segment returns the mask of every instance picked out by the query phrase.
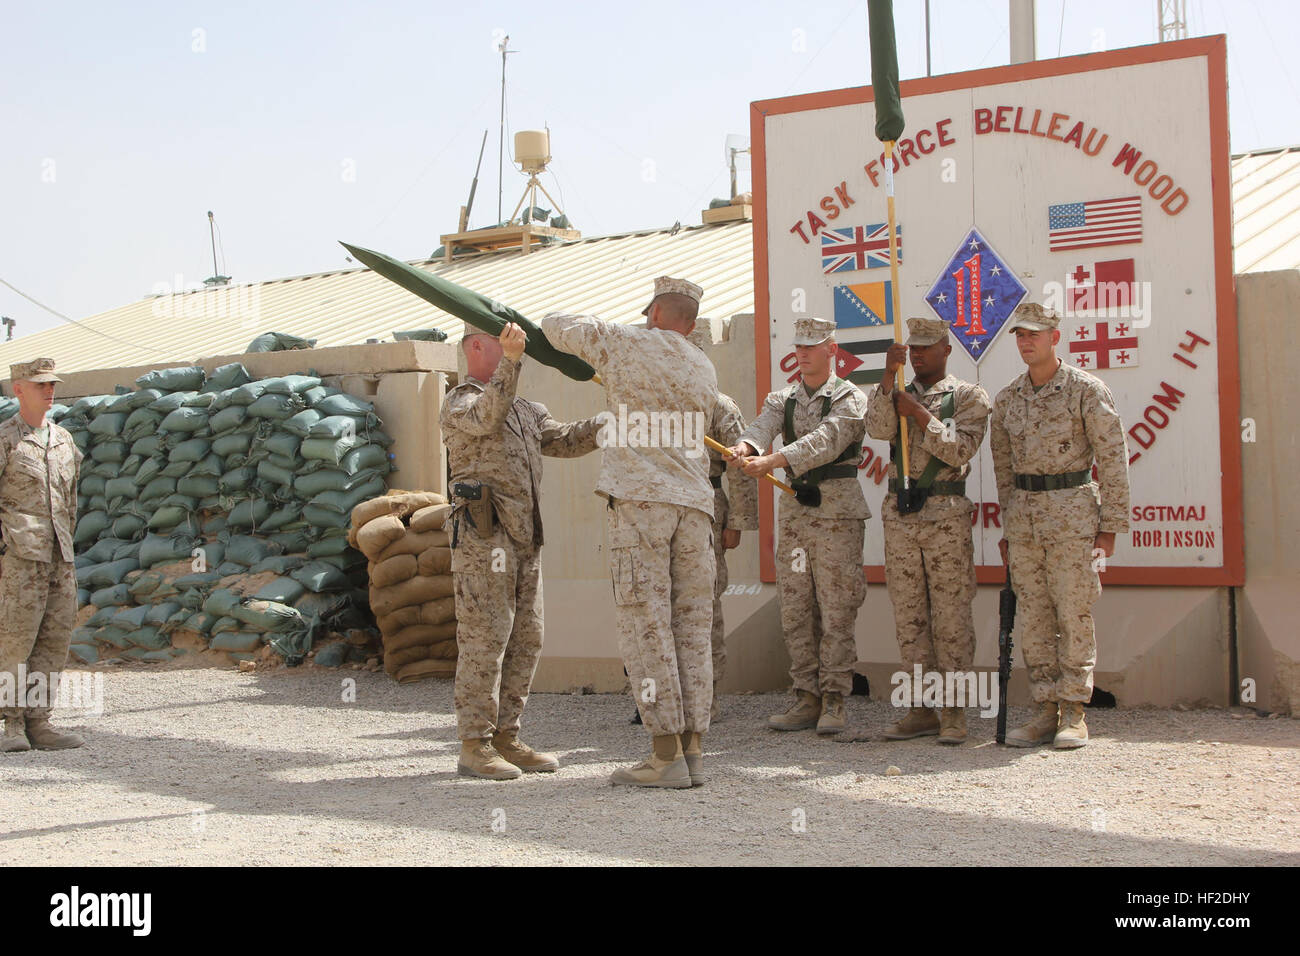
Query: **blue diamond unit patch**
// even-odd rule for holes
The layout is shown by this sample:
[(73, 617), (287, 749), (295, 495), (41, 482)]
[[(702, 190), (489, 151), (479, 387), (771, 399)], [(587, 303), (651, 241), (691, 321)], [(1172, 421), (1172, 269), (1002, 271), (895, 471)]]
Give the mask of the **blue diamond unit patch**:
[(977, 364), (994, 339), (1027, 293), (1026, 288), (977, 229), (973, 226), (952, 256), (925, 298), (936, 314), (951, 323), (951, 333)]

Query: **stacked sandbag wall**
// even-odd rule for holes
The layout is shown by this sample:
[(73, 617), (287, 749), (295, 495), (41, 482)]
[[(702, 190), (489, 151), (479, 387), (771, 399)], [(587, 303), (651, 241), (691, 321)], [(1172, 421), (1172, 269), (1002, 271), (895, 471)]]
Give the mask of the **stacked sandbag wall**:
[(394, 492), (360, 504), (352, 510), (349, 541), (367, 557), (370, 587), (369, 600), (383, 640), (385, 671), (400, 683), (454, 674), (457, 653), (456, 626), (449, 541), (443, 524), (452, 509), (443, 496), (433, 493)]
[[(217, 368), (209, 379), (201, 367), (159, 369), (138, 378), (138, 389), (85, 397), (53, 409), (48, 416), (68, 430), (83, 453), (75, 540), (79, 610), (72, 655), (86, 663), (113, 657), (160, 661), (177, 655), (172, 636), (183, 631), (202, 646), (248, 660), (268, 642), (294, 663), (316, 633), (368, 624), (365, 557), (348, 544), (349, 515), (357, 504), (383, 493), (392, 465), (386, 436), (370, 402), (325, 385), (315, 374), (255, 379), (238, 363)], [(0, 401), (0, 421), (17, 411), (17, 402)], [(366, 648), (354, 651), (364, 661)]]

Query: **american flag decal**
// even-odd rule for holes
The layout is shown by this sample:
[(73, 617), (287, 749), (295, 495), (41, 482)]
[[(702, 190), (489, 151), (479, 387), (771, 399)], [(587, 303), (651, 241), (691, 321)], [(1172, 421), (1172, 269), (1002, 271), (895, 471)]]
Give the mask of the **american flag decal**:
[[(821, 252), (823, 273), (828, 274), (890, 266), (888, 223), (824, 230), (821, 235)], [(901, 225), (897, 225), (895, 230), (900, 265), (902, 261)]]
[(1049, 250), (1056, 251), (1141, 242), (1142, 233), (1141, 201), (1139, 195), (1121, 198), (1049, 205)]

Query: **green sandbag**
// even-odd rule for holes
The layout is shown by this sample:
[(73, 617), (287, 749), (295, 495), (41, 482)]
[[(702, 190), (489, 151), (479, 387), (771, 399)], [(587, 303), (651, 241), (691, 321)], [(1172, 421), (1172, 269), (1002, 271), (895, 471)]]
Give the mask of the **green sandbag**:
[(127, 446), (125, 442), (118, 440), (96, 442), (92, 447), (90, 456), (93, 461), (102, 464), (121, 464), (127, 456)]
[(306, 408), (280, 423), (281, 430), (302, 438), (306, 437), (311, 426), (326, 416), (314, 408)]
[(173, 461), (163, 468), (159, 475), (175, 479), (183, 477), (190, 474), (194, 463), (182, 461), (179, 462)]
[(138, 408), (129, 414), (122, 429), (122, 436), (123, 440), (133, 443), (155, 432), (163, 418), (162, 414), (147, 408)]
[(235, 618), (227, 615), (219, 618), (214, 622), (209, 633), (215, 634), (231, 632), (237, 632), (243, 627), (242, 622)]
[(92, 475), (82, 476), (79, 482), (78, 492), (82, 494), (91, 496), (105, 493), (107, 479)]
[(230, 511), (227, 520), (229, 527), (238, 529), (258, 527), (261, 521), (268, 517), (272, 510), (271, 503), (262, 498), (251, 498), (242, 502)]
[(179, 507), (186, 511), (187, 514), (197, 510), (198, 502), (198, 498), (185, 495), (178, 492), (167, 496), (159, 503), (159, 508), (170, 507)]
[(203, 611), (216, 617), (225, 617), (230, 616), (232, 609), (239, 604), (240, 596), (235, 592), (227, 588), (219, 588), (212, 591), (204, 601), (202, 607)]
[(106, 499), (111, 501), (122, 498), (133, 500), (138, 497), (138, 489), (134, 476), (120, 476), (107, 480), (104, 484), (104, 489), (103, 493)]
[(330, 395), (339, 393), (341, 390), (320, 385), (308, 389), (300, 394), (309, 407), (311, 407), (324, 398)]
[(243, 423), (247, 416), (248, 411), (246, 406), (232, 404), (211, 415), (209, 421), (211, 430), (214, 435), (220, 435), (236, 428)]
[(270, 555), (249, 568), (248, 574), (259, 574), (267, 571), (271, 571), (280, 575), (284, 575), (303, 566), (307, 559), (301, 555)]
[(357, 448), (347, 453), (339, 462), (339, 468), (350, 475), (354, 475), (366, 469), (380, 469), (383, 473), (387, 473), (389, 459), (388, 454), (383, 447), (372, 443)]
[(160, 431), (169, 432), (182, 432), (191, 433), (207, 427), (208, 421), (208, 414), (207, 409), (184, 406), (167, 414), (158, 427)]
[(253, 380), (230, 391), (228, 400), (230, 404), (246, 406), (250, 405), (260, 397), (266, 389), (263, 380)]
[(97, 416), (88, 426), (88, 430), (92, 435), (111, 438), (121, 434), (127, 415), (122, 412), (105, 412)]
[(148, 406), (163, 396), (163, 390), (156, 388), (142, 388), (130, 393), (121, 399), (131, 411)]
[(141, 502), (160, 500), (168, 495), (175, 493), (177, 485), (177, 479), (160, 475), (143, 487), (138, 496)]
[(292, 531), (281, 531), (271, 534), (267, 540), (278, 549), (280, 553), (297, 553), (305, 551), (311, 542), (312, 538), (309, 534), (298, 530)]
[(116, 607), (108, 607), (100, 608), (85, 622), (85, 626), (93, 629), (109, 625), (117, 611)]
[(286, 489), (292, 486), (294, 479), (294, 474), (292, 470), (286, 469), (269, 461), (263, 460), (256, 467), (257, 476), (264, 481), (274, 484)]
[(109, 537), (100, 537), (95, 544), (83, 552), (82, 556), (90, 559), (91, 563), (101, 563), (115, 559), (115, 549), (128, 542), (126, 540)]
[(285, 350), (309, 349), (315, 346), (316, 339), (308, 339), (286, 333), (276, 332), (268, 332), (256, 337), (244, 351), (249, 352), (267, 352)]
[(189, 517), (189, 510), (179, 506), (167, 506), (156, 509), (148, 523), (150, 531), (170, 533)]
[(347, 605), (349, 600), (346, 594), (337, 593), (329, 594), (319, 594), (308, 591), (294, 603), (295, 608), (307, 619), (314, 619), (324, 622), (328, 622)]
[(123, 412), (128, 413), (136, 406), (132, 404), (139, 393), (135, 390), (127, 389), (123, 386), (116, 386), (118, 394), (98, 408), (98, 414)]
[(350, 519), (350, 514), (346, 514), (311, 504), (303, 508), (303, 518), (312, 526), (318, 528), (344, 528), (348, 526)]
[[(76, 567), (75, 574), (76, 582), (79, 587), (89, 585), (91, 575), (95, 575), (101, 566), (100, 564), (92, 563), (86, 563)], [(102, 587), (115, 582), (110, 582), (98, 584), (95, 588)]]
[(261, 442), (261, 446), (271, 454), (292, 460), (297, 458), (302, 439), (296, 435), (281, 431), (272, 434)]
[(386, 485), (382, 478), (376, 476), (347, 492), (327, 491), (315, 496), (311, 501), (311, 506), (332, 510), (348, 516), (357, 505), (364, 501), (383, 495)]
[(378, 445), (385, 449), (389, 448), (396, 440), (379, 428), (373, 428), (367, 431), (367, 437), (370, 443)]
[(304, 627), (306, 622), (295, 608), (278, 602), (260, 599), (246, 599), (231, 610), (231, 616), (260, 631), (271, 633), (295, 630)]
[[(204, 564), (208, 570), (213, 568), (225, 561), (225, 556), (227, 544), (222, 540), (209, 541), (199, 540), (192, 551), (201, 551)], [(205, 573), (196, 568), (195, 573)], [(194, 555), (196, 563), (198, 557)]]
[(338, 568), (322, 561), (312, 561), (290, 574), (293, 579), (308, 589), (316, 593), (341, 590), (349, 585), (346, 575)]
[(152, 605), (145, 605), (126, 607), (115, 614), (111, 622), (111, 626), (117, 627), (129, 632), (139, 628), (143, 626), (145, 617)]
[(413, 340), (418, 341), (444, 342), (447, 338), (447, 333), (439, 329), (417, 329), (419, 330), (397, 331), (392, 332), (395, 341)]
[(148, 571), (129, 584), (130, 593), (138, 601), (146, 599), (163, 583), (163, 576), (161, 572)]
[(248, 407), (247, 411), (249, 416), (280, 421), (287, 419), (305, 407), (301, 399), (295, 394), (285, 394), (266, 392)]
[(278, 552), (269, 541), (260, 538), (244, 535), (231, 535), (227, 541), (225, 559), (233, 562), (245, 568), (251, 567), (269, 555)]
[(226, 518), (224, 514), (218, 513), (212, 515), (204, 520), (202, 524), (202, 533), (208, 536), (220, 534), (226, 530), (227, 526)]
[(126, 513), (113, 520), (111, 532), (115, 538), (128, 539), (133, 539), (147, 527), (148, 522), (146, 518), (135, 514)]
[(319, 420), (309, 429), (308, 438), (331, 438), (336, 439), (348, 436), (364, 435), (368, 429), (377, 425), (378, 420), (375, 416), (355, 417), (348, 415), (329, 415)]
[(169, 536), (149, 534), (141, 544), (139, 558), (141, 567), (150, 568), (159, 564), (172, 562), (191, 557), (191, 550), (200, 542), (191, 536), (183, 535), (175, 535)]
[(155, 626), (146, 626), (127, 634), (127, 639), (134, 647), (140, 647), (150, 650), (159, 650), (170, 646), (170, 637), (163, 633)]
[(374, 413), (375, 409), (372, 403), (358, 397), (344, 393), (340, 393), (322, 399), (314, 404), (313, 408), (326, 416), (343, 415), (341, 416), (362, 417)]
[(177, 610), (165, 619), (159, 626), (161, 631), (166, 634), (170, 635), (185, 624), (192, 614), (192, 610), (184, 607), (176, 603)]
[(120, 472), (121, 462), (94, 461), (92, 456), (89, 464), (84, 460), (82, 464), (82, 473), (89, 473), (109, 478), (117, 476)]
[(104, 511), (94, 511), (81, 516), (77, 521), (74, 536), (74, 546), (95, 540), (110, 524), (109, 516)]
[(303, 506), (301, 502), (293, 501), (284, 504), (273, 512), (259, 524), (259, 531), (266, 532), (280, 530), (286, 525), (299, 520)]
[(217, 392), (237, 387), (251, 381), (252, 377), (242, 363), (233, 363), (216, 367), (201, 390), (207, 392)]
[(81, 663), (86, 664), (93, 664), (98, 662), (99, 658), (98, 652), (95, 646), (82, 643), (73, 643), (69, 645), (69, 652), (71, 656)]
[(366, 564), (366, 557), (359, 552), (346, 549), (342, 553), (321, 555), (317, 560), (327, 563), (343, 571), (347, 571), (360, 566)]
[(214, 634), (208, 648), (215, 651), (239, 651), (250, 652), (255, 650), (262, 644), (262, 634), (254, 631), (235, 631)]
[(365, 470), (352, 475), (338, 468), (325, 467), (313, 472), (296, 475), (294, 482), (294, 491), (299, 495), (308, 499), (327, 491), (347, 491), (359, 486), (377, 475), (375, 470)]
[(200, 437), (189, 439), (178, 444), (171, 451), (169, 457), (171, 461), (197, 462), (202, 460), (209, 452), (212, 444), (209, 439)]
[(165, 416), (171, 412), (182, 407), (185, 401), (193, 392), (185, 391), (165, 393), (148, 406), (149, 409)]
[(119, 649), (123, 649), (131, 646), (127, 636), (129, 632), (114, 626), (99, 627), (94, 633), (94, 638), (97, 644), (105, 644)]
[(339, 465), (342, 459), (349, 452), (360, 445), (365, 444), (365, 439), (354, 435), (336, 439), (326, 438), (308, 438), (303, 441), (300, 451), (302, 458), (310, 460), (320, 460), (332, 465)]
[(131, 479), (136, 488), (142, 489), (155, 479), (161, 475), (163, 469), (168, 463), (165, 453), (160, 453), (145, 460), (137, 472)]
[(219, 478), (227, 469), (221, 456), (217, 454), (210, 454), (201, 461), (194, 464), (188, 471), (189, 476), (206, 476)]
[(180, 604), (176, 602), (165, 602), (163, 603), (156, 603), (151, 606), (144, 618), (145, 624), (157, 626), (163, 625), (171, 617), (182, 609)]
[(280, 394), (299, 394), (309, 389), (320, 385), (321, 381), (319, 377), (307, 375), (292, 374), (283, 376), (265, 379), (266, 392)]
[(192, 611), (197, 611), (201, 609), (203, 603), (207, 596), (207, 592), (206, 587), (190, 587), (186, 589), (178, 591), (177, 600), (183, 607)]
[(281, 605), (292, 605), (307, 591), (302, 584), (287, 577), (279, 577), (259, 589), (253, 596), (255, 600), (274, 602)]
[(188, 367), (176, 367), (153, 370), (136, 379), (136, 384), (142, 388), (155, 388), (165, 391), (194, 390), (202, 387), (206, 376), (204, 370), (196, 365)]
[(192, 394), (184, 400), (184, 406), (204, 409), (208, 409), (215, 399), (215, 394), (200, 391)]
[(313, 658), (315, 665), (332, 668), (341, 666), (345, 661), (349, 648), (348, 642), (343, 641), (336, 641), (322, 647)]
[(188, 474), (177, 481), (176, 489), (178, 493), (196, 498), (204, 498), (217, 495), (219, 491), (218, 477)]
[(193, 631), (204, 635), (209, 634), (216, 620), (212, 615), (205, 612), (200, 611), (189, 615), (186, 619), (179, 627), (184, 630)]
[(189, 589), (201, 587), (209, 587), (216, 584), (222, 577), (214, 568), (206, 571), (191, 573), (176, 579), (173, 583), (178, 589)]
[(232, 494), (247, 491), (249, 487), (256, 477), (256, 468), (245, 466), (238, 468), (232, 469), (223, 474), (219, 480), (219, 488), (222, 494)]
[(160, 435), (153, 433), (138, 439), (132, 443), (129, 450), (132, 455), (139, 455), (146, 459), (163, 451), (163, 441)]
[(225, 561), (217, 567), (218, 573), (223, 577), (228, 577), (234, 575), (240, 575), (244, 574), (246, 569), (241, 565), (231, 561)]

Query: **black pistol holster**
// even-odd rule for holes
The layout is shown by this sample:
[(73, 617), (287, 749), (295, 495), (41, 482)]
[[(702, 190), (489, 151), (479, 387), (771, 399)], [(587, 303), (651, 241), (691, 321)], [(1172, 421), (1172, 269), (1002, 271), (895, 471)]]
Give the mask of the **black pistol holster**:
[[(481, 538), (491, 538), (493, 531), (495, 518), (490, 486), (477, 481), (458, 481), (453, 484), (452, 493), (457, 500), (457, 514), (463, 512), (470, 524)], [(459, 536), (459, 521), (453, 527), (453, 549)]]

